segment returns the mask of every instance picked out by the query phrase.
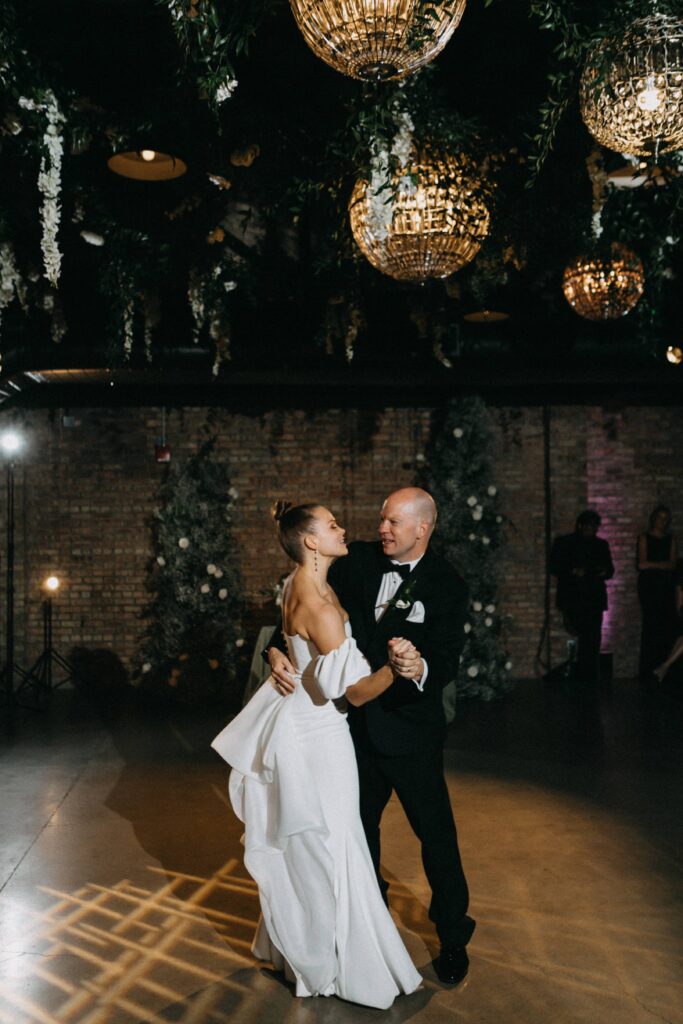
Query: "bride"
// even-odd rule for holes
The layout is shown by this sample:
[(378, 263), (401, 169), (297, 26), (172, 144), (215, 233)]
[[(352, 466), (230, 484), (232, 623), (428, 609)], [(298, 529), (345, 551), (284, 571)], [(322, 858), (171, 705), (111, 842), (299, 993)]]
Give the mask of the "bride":
[(397, 994), (415, 992), (421, 982), (381, 896), (360, 819), (357, 768), (345, 711), (346, 701), (358, 706), (382, 694), (396, 679), (389, 658), (413, 646), (400, 637), (390, 641), (387, 664), (374, 673), (353, 640), (347, 616), (326, 578), (330, 564), (347, 553), (344, 531), (327, 508), (314, 504), (294, 506), (279, 502), (275, 511), (279, 542), (296, 565), (283, 591), (283, 628), (291, 660), (297, 669), (290, 696), (280, 696), (268, 679), (242, 711), (211, 744), (233, 768), (228, 789), (234, 811), (244, 823), (245, 866), (258, 884), (262, 914), (253, 945), (255, 956), (271, 962), (296, 984), (296, 996), (331, 995), (371, 1007), (388, 1008)]

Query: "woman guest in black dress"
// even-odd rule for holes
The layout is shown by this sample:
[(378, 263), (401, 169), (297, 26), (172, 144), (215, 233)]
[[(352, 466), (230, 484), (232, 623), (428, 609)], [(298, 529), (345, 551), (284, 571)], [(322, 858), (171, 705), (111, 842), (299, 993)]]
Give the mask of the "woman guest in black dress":
[(676, 539), (670, 532), (671, 514), (669, 508), (660, 504), (651, 513), (648, 531), (638, 537), (638, 594), (641, 607), (642, 623), (639, 674), (642, 681), (650, 679), (654, 670), (667, 657), (677, 633), (673, 572), (678, 558)]

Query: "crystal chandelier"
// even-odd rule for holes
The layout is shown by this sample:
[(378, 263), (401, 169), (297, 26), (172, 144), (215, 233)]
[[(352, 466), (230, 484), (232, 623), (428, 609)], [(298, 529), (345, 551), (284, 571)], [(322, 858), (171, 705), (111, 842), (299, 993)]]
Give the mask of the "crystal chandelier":
[(351, 77), (366, 80), (399, 78), (409, 74), (428, 63), (444, 48), (460, 21), (466, 4), (465, 0), (373, 0), (290, 0), (295, 19), (307, 43), (316, 55), (337, 70)]
[(397, 280), (422, 282), (429, 278), (443, 278), (457, 271), (474, 258), (488, 232), (489, 213), (482, 197), (482, 188), (474, 166), (465, 156), (437, 155), (424, 151), (414, 154), (408, 164), (393, 176), (389, 189), (375, 193), (364, 178), (356, 182), (350, 201), (349, 210), (352, 233), (362, 253), (374, 267)]
[(616, 319), (629, 313), (635, 306), (644, 292), (644, 273), (643, 264), (634, 252), (621, 243), (612, 243), (607, 256), (581, 257), (564, 270), (563, 287), (565, 297), (577, 314), (589, 320), (602, 321)]
[(633, 155), (655, 155), (683, 147), (683, 20), (669, 15), (655, 13), (632, 22), (623, 37), (603, 40), (593, 46), (589, 53), (582, 75), (580, 92), (582, 117), (589, 131), (598, 142), (612, 150)]

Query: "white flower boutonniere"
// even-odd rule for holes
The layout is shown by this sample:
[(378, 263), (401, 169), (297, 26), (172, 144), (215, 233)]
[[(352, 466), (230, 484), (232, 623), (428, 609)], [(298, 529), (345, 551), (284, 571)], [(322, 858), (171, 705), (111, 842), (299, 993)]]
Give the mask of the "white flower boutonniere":
[(413, 591), (417, 581), (411, 578), (404, 587), (399, 589), (394, 597), (388, 603), (387, 607), (390, 608), (394, 607), (399, 610), (405, 610), (411, 608), (413, 601)]

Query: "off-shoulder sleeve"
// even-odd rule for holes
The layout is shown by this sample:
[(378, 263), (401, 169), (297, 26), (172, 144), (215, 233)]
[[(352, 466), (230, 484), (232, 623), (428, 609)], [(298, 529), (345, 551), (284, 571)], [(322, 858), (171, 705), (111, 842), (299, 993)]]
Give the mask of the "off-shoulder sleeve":
[(348, 638), (337, 648), (327, 654), (318, 656), (313, 663), (313, 675), (319, 689), (325, 697), (332, 700), (342, 697), (347, 689), (364, 677), (369, 675), (372, 671), (368, 662), (359, 650), (353, 637)]

